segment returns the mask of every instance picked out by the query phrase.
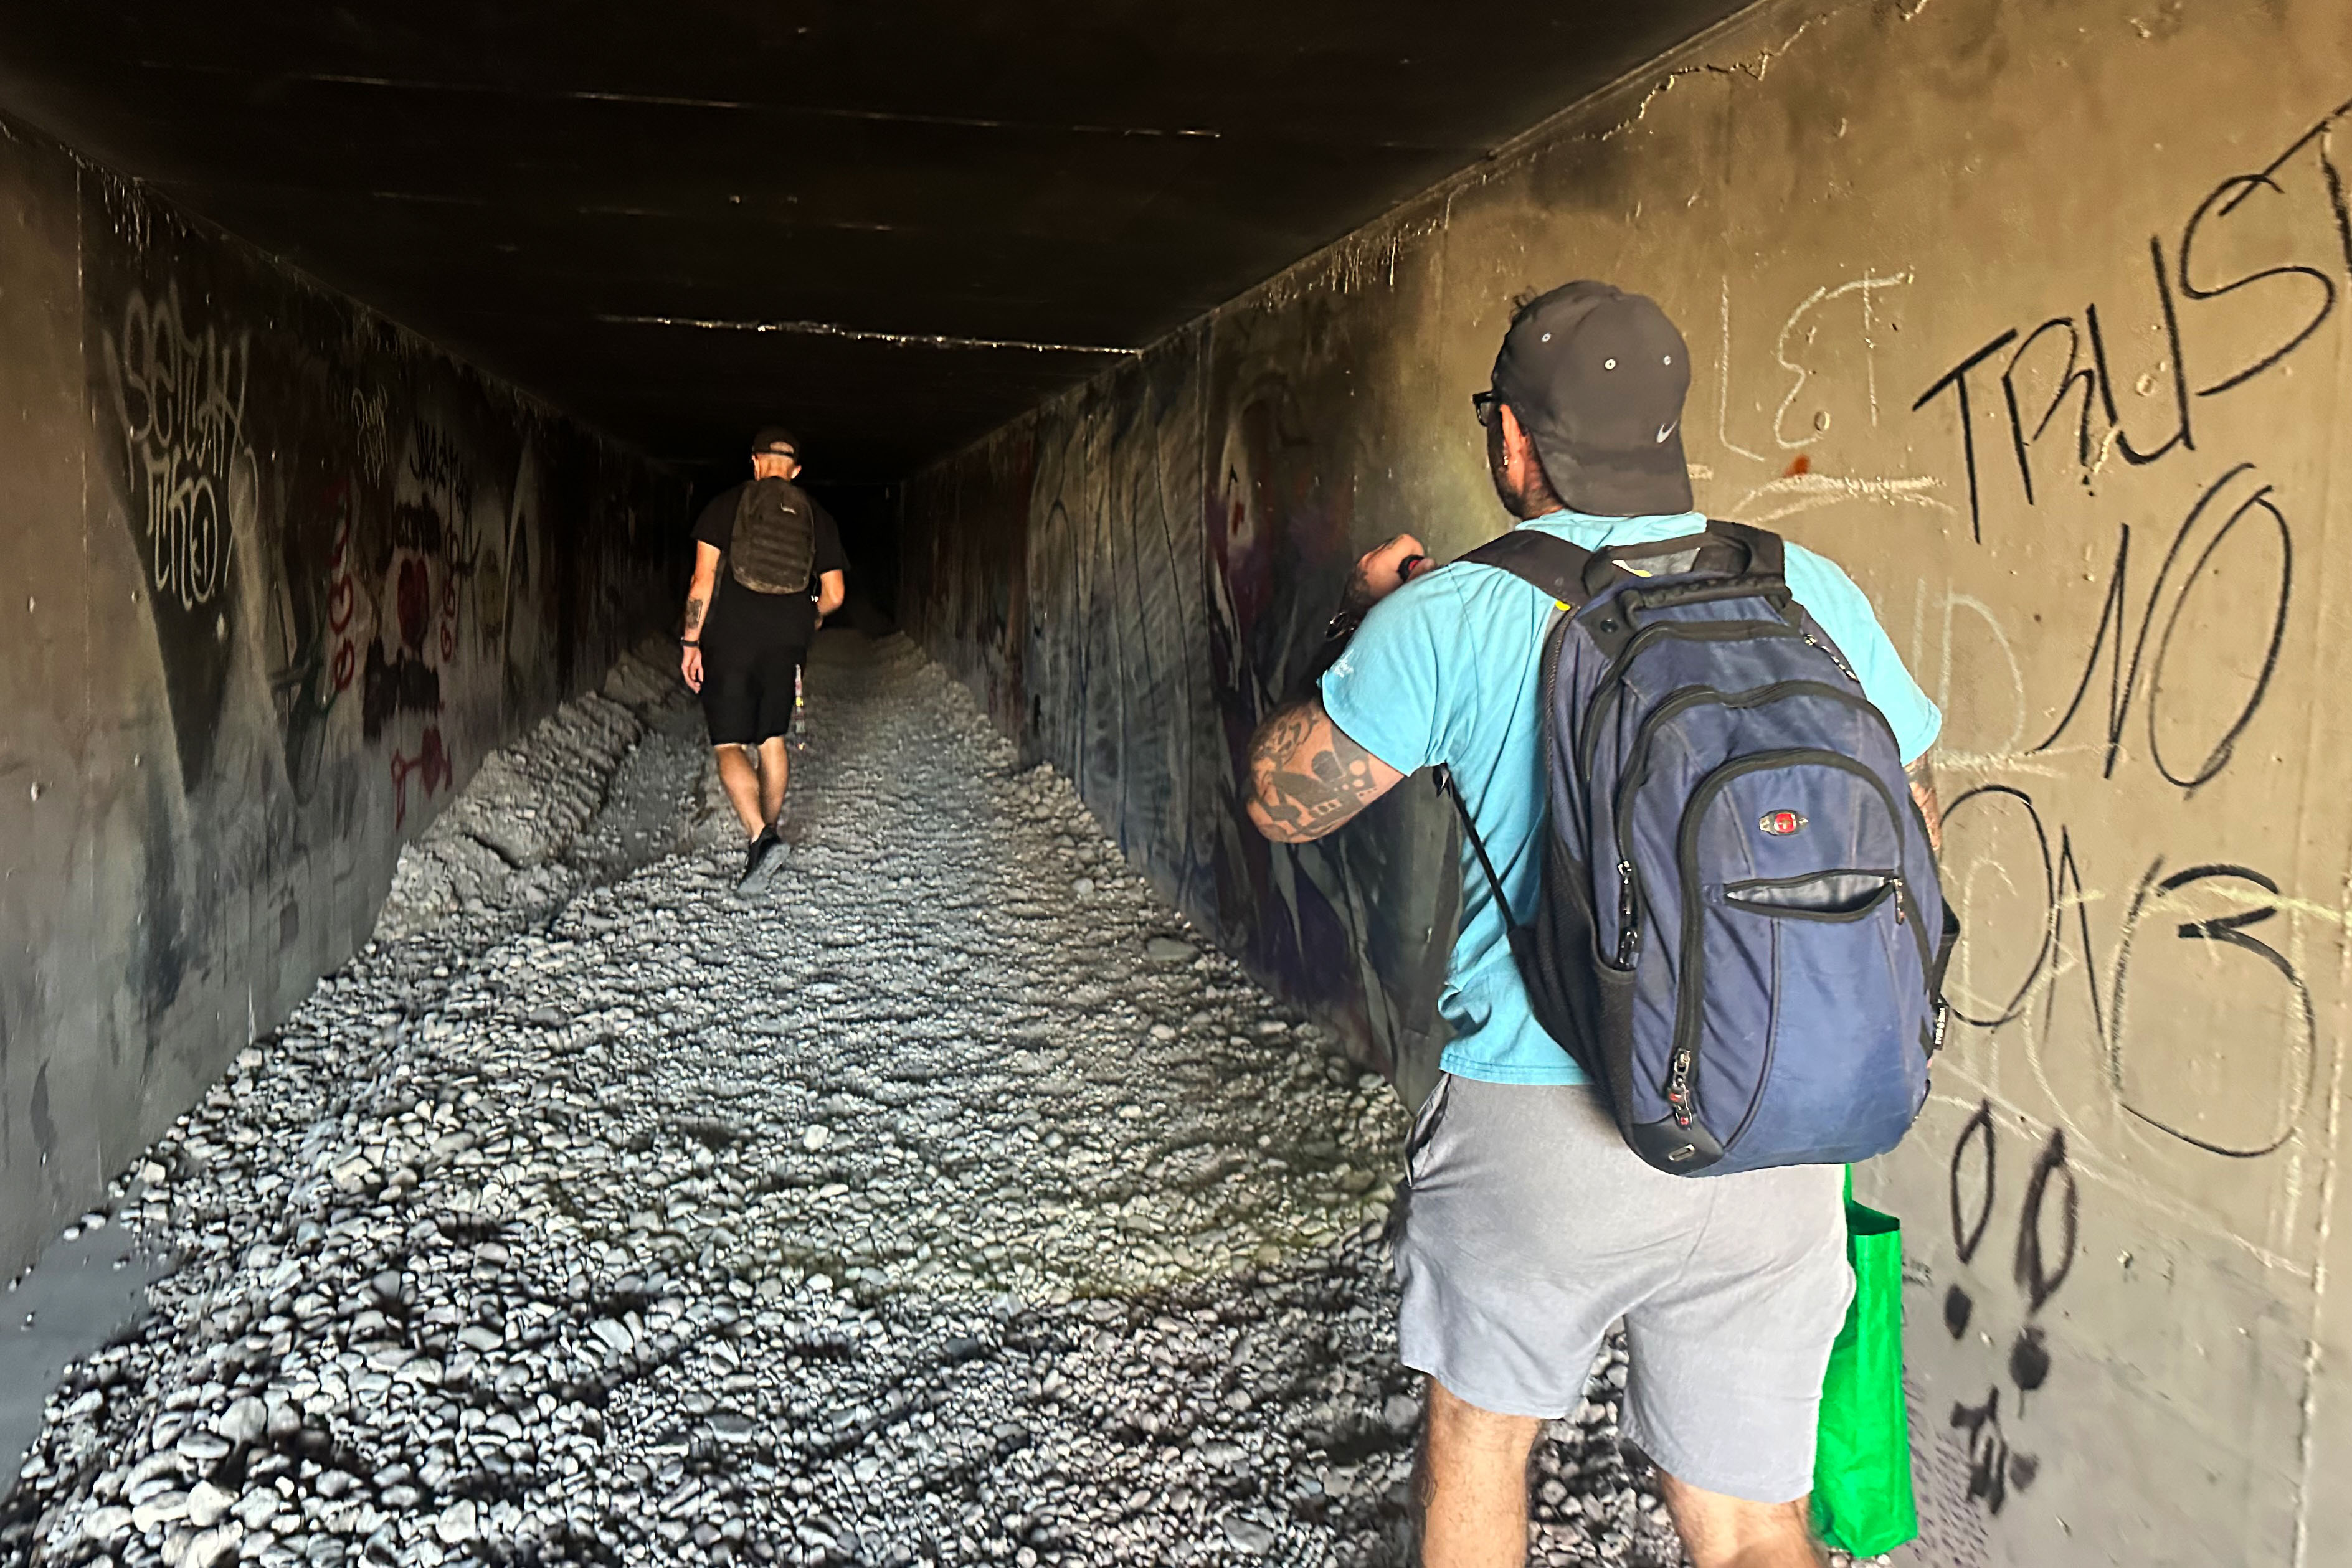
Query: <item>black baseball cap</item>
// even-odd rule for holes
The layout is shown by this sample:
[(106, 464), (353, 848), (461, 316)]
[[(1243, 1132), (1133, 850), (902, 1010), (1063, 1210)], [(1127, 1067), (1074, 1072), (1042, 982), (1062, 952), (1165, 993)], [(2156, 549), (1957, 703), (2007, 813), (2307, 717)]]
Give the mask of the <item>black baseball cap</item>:
[(1689, 511), (1694, 501), (1680, 430), (1690, 376), (1687, 347), (1675, 327), (1654, 300), (1597, 281), (1580, 280), (1559, 287), (1528, 303), (1515, 314), (1493, 368), (1492, 387), (1528, 431), (1556, 493), (1572, 509), (1604, 516), (1664, 515)]
[(773, 454), (798, 456), (798, 444), (792, 433), (783, 426), (771, 425), (761, 428), (753, 436), (751, 446), (751, 453), (756, 455)]

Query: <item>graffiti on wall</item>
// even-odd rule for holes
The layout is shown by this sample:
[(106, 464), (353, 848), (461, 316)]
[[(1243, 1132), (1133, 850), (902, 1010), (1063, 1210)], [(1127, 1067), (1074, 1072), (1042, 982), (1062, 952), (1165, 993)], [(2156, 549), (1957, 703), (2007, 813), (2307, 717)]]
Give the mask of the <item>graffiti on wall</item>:
[(384, 746), (395, 827), (405, 825), (411, 796), (433, 797), (455, 781), (456, 763), (441, 724), (450, 685), (495, 672), (507, 707), (527, 707), (551, 674), (542, 668), (550, 639), (541, 606), (545, 583), (536, 567), (547, 510), (545, 471), (536, 442), (525, 440), (507, 485), (477, 481), (480, 466), (446, 431), (413, 415), (399, 462), (372, 455), (390, 400), (353, 393), (355, 449), (338, 455), (298, 531), (329, 542), (322, 559), (298, 559), (290, 547), (282, 584), (275, 684), (297, 790), (308, 796), (325, 738), (341, 705), (352, 704), (362, 740)]
[[(1976, 414), (2000, 388), (1997, 420), (2027, 508), (2036, 506), (2036, 450), (2054, 434), (2061, 445), (2040, 476), (2043, 496), (2056, 478), (2091, 484), (2113, 458), (2137, 468), (2196, 452), (2200, 407), (2274, 371), (2308, 345), (2339, 306), (2338, 275), (2352, 276), (2352, 203), (2347, 203), (2346, 169), (2336, 159), (2333, 132), (2352, 115), (2349, 100), (2318, 118), (2259, 169), (2229, 175), (2203, 193), (2174, 235), (2149, 235), (2146, 279), (2163, 329), (2150, 362), (2137, 367), (2111, 353), (2096, 300), (2032, 325), (2010, 323), (1962, 357), (1918, 394), (1914, 410), (1948, 402), (1958, 418), (1972, 537), (1984, 542), (1989, 467), (1999, 461), (1980, 453)], [(2163, 412), (2133, 436), (2124, 412), (2128, 401), (2155, 395)], [(2273, 324), (2247, 341), (2242, 328), (2250, 304)], [(2240, 247), (2248, 235), (2273, 253), (2258, 266)], [(2200, 337), (2207, 311), (2235, 319)], [(2289, 233), (2300, 243), (2276, 244)]]
[[(10, 836), (12, 891), (0, 917), (0, 1249), (20, 1263), (101, 1192), (123, 1149), (150, 1138), (363, 938), (399, 850), (469, 767), (604, 672), (616, 653), (668, 617), (682, 492), (648, 465), (240, 244), (12, 122), (0, 131), (0, 185), (15, 236), (0, 251), (11, 355), (51, 368), (0, 438), (37, 505), (11, 518), (40, 575), (21, 591), (20, 707), (8, 725), (13, 751), (38, 760)], [(373, 737), (364, 723), (370, 653), (421, 652), (439, 686), (433, 713), (396, 709)], [(420, 582), (396, 541), (439, 527)], [(402, 501), (433, 513), (433, 522), (395, 515)], [(545, 565), (557, 546), (572, 558), (562, 574)]]
[[(1192, 917), (1299, 1000), (1338, 1021), (1384, 1066), (1412, 1030), (1426, 1032), (1443, 959), (1429, 945), (1439, 882), (1406, 871), (1444, 847), (1383, 806), (1379, 828), (1308, 846), (1274, 847), (1248, 827), (1238, 795), (1250, 734), (1302, 681), (1354, 556), (1352, 492), (1334, 461), (1334, 437), (1308, 417), (1325, 389), (1299, 385), (1302, 333), (1279, 322), (1263, 341), (1182, 333), (1082, 396), (1057, 404), (913, 486), (905, 612), (927, 643), (961, 675), (1029, 756), (1066, 770), (1129, 854), (1152, 870)], [(1349, 367), (1328, 362), (1318, 374), (1339, 382)]]
[(101, 367), (124, 457), (128, 522), (146, 575), (145, 590), (159, 632), (177, 651), (167, 673), (184, 774), (202, 775), (207, 764), (226, 685), (226, 649), (241, 611), (233, 574), (240, 550), (253, 548), (260, 502), (258, 465), (246, 429), (251, 335), (188, 316), (175, 286), (154, 295), (133, 287), (100, 333)]
[[(1957, 1349), (1983, 1351), (1985, 1390), (1921, 1412), (1927, 1460), (1958, 1444), (1968, 1504), (1994, 1518), (2063, 1458), (2032, 1437), (2032, 1401), (2064, 1368), (2047, 1310), (2076, 1266), (2083, 1222), (2076, 1160), (2161, 1173), (2162, 1185), (2194, 1201), (2200, 1161), (2248, 1164), (2284, 1155), (2307, 1126), (2326, 1050), (2298, 922), (2333, 901), (2293, 887), (2300, 847), (2270, 812), (2204, 809), (2218, 790), (2254, 798), (2284, 739), (2264, 727), (2281, 668), (2313, 659), (2296, 569), (2314, 497), (2294, 486), (2294, 363), (2313, 350), (2352, 279), (2352, 216), (2331, 133), (2352, 108), (2326, 113), (2258, 167), (2197, 190), (2179, 225), (2117, 260), (2144, 298), (2095, 300), (2002, 324), (1930, 380), (1910, 406), (1950, 430), (1972, 550), (2024, 560), (2068, 583), (2035, 643), (2058, 653), (2026, 665), (1994, 605), (1952, 594), (1940, 626), (1948, 673), (1958, 627), (1974, 628), (1977, 682), (2008, 689), (1978, 707), (1991, 729), (1955, 753), (1974, 781), (1949, 802), (1947, 882), (1975, 924), (1952, 984), (1958, 1015), (1987, 1045), (1956, 1050), (1957, 1069), (1990, 1087), (1950, 1149), (1950, 1270), (1941, 1281), (1940, 1319)], [(2021, 1182), (2005, 1175), (2020, 1096), (2054, 1116)], [(1961, 1521), (1930, 1519), (1954, 1562), (1983, 1561)], [(1996, 1036), (2021, 1045), (2023, 1077), (1995, 1064)], [(2157, 835), (2115, 831), (2121, 801)], [(2249, 421), (2233, 406), (2269, 398), (2270, 418)], [(2006, 1304), (2000, 1333), (1986, 1332), (1988, 1299)]]
[[(2298, 925), (2334, 899), (2294, 887), (2297, 844), (2279, 839), (2274, 816), (2213, 805), (2256, 756), (2270, 762), (2286, 742), (2262, 726), (2283, 668), (2311, 663), (2297, 569), (2319, 498), (2294, 485), (2302, 420), (2231, 417), (2248, 400), (2294, 400), (2296, 361), (2319, 355), (2352, 268), (2352, 223), (2330, 132), (2347, 115), (2338, 108), (2301, 131), (2255, 170), (2190, 188), (2178, 226), (2119, 258), (2146, 299), (2102, 299), (2006, 321), (1897, 398), (1872, 339), (1933, 276), (1908, 268), (1800, 292), (1761, 370), (1763, 417), (1744, 423), (1732, 413), (1731, 280), (1721, 283), (1717, 431), (1729, 481), (1752, 472), (1734, 515), (1773, 520), (1852, 502), (1874, 506), (1887, 521), (1937, 513), (1982, 557), (2066, 586), (2031, 614), (1955, 586), (1917, 585), (1917, 672), (1947, 711), (1947, 884), (1971, 924), (1951, 985), (1959, 1014), (1985, 1047), (1960, 1040), (1939, 1073), (1985, 1090), (1950, 1151), (1952, 1227), (1947, 1264), (1915, 1268), (1963, 1362), (1980, 1354), (1981, 1385), (1939, 1398), (1913, 1385), (1928, 1559), (1959, 1564), (1990, 1560), (1984, 1528), (2066, 1458), (2066, 1444), (2038, 1429), (2041, 1391), (2063, 1375), (2064, 1345), (2050, 1314), (2079, 1257), (2082, 1159), (2257, 1162), (2289, 1151), (2308, 1124), (2326, 1050)], [(1892, 427), (1908, 413), (1954, 472), (1825, 474), (1821, 438), (1848, 422)], [(2042, 1119), (2021, 1180), (1995, 1152), (2020, 1134), (2019, 1100)], [(2156, 839), (2114, 829), (2125, 801), (2136, 821), (2169, 820)], [(2186, 1196), (2200, 1187), (2193, 1165), (2167, 1167), (2161, 1185)]]
[[(2277, 1150), (2293, 1134), (2312, 1094), (2316, 1047), (2311, 991), (2285, 945), (2255, 932), (2294, 905), (2274, 873), (2211, 843), (2239, 824), (2192, 812), (2182, 819), (2207, 841), (2189, 855), (2151, 853), (2126, 868), (2099, 864), (2071, 822), (2052, 823), (2029, 784), (2055, 771), (2081, 790), (2166, 784), (2190, 806), (2243, 755), (2294, 627), (2295, 507), (2282, 482), (2263, 476), (2258, 453), (2219, 452), (2197, 434), (2218, 401), (2257, 390), (2291, 362), (2335, 311), (2339, 280), (2352, 283), (2352, 218), (2326, 131), (2350, 106), (2325, 117), (2257, 172), (2230, 176), (2205, 192), (2177, 235), (2147, 241), (2162, 355), (2135, 383), (2166, 403), (2165, 428), (2132, 434), (2118, 406), (2114, 333), (2094, 304), (2026, 329), (2006, 326), (1932, 382), (1913, 406), (1957, 414), (1973, 538), (1994, 549), (2051, 504), (2052, 473), (2036, 479), (2036, 447), (2063, 414), (2063, 474), (2092, 501), (2136, 468), (2177, 475), (2183, 504), (2151, 571), (2135, 560), (2133, 516), (2113, 521), (2113, 542), (2072, 606), (2088, 626), (2060, 686), (2031, 693), (2010, 658), (2020, 711), (2054, 714), (2045, 728), (2017, 725), (1995, 750), (1969, 759), (1988, 779), (1951, 803), (1963, 883), (1990, 897), (1996, 883), (2027, 910), (2002, 965), (1979, 944), (1960, 977), (1966, 1017), (1988, 1031), (2033, 1016), (2047, 1032), (2057, 986), (2077, 977), (2114, 1105), (2143, 1128), (2211, 1154), (2251, 1159)], [(2274, 1092), (2222, 1105), (2174, 1103), (2136, 1051), (2135, 1019), (2176, 1017), (2183, 984), (2209, 990), (2249, 1040), (2274, 1041), (2278, 1061), (2254, 1077)], [(2308, 209), (2265, 229), (2232, 256), (2221, 238), (2242, 204), (2256, 197)], [(2190, 307), (2250, 291), (2267, 308), (2207, 334)], [(2168, 927), (2197, 961), (2133, 964), (2136, 946)], [(1980, 424), (2005, 432), (2010, 484), (1996, 484), (1979, 451)], [(2152, 497), (2133, 488), (2121, 509), (2144, 517)], [(2166, 994), (2152, 1004), (2135, 994), (2147, 974)]]
[(259, 506), (257, 460), (243, 428), (251, 343), (247, 335), (226, 336), (209, 324), (191, 330), (174, 288), (158, 302), (134, 291), (124, 305), (119, 340), (109, 334), (107, 349), (125, 442), (132, 463), (135, 523), (147, 541), (152, 589), (186, 612), (212, 603), (226, 587), (229, 559), (237, 535), (249, 535)]
[[(178, 963), (202, 956), (223, 920), (245, 929), (236, 900), (322, 851), (342, 860), (371, 835), (404, 833), (520, 720), (551, 706), (573, 666), (600, 671), (630, 634), (659, 614), (660, 536), (636, 527), (650, 476), (634, 463), (609, 463), (596, 442), (250, 256), (162, 216), (87, 225), (83, 308), (98, 330), (89, 398), (97, 461), (131, 548), (179, 765), (159, 810), (146, 811), (148, 910), (140, 930), (167, 936), (174, 973), (148, 990), (160, 1008), (179, 992)], [(292, 943), (303, 929), (299, 904), (271, 894), (266, 928)], [(562, 581), (540, 568), (560, 528), (576, 569)], [(179, 908), (185, 889), (214, 894), (202, 908)]]
[[(1921, 1527), (1918, 1552), (1940, 1568), (1980, 1568), (1991, 1559), (1989, 1530), (2015, 1500), (2032, 1492), (2043, 1473), (2043, 1453), (2024, 1444), (2018, 1432), (2052, 1381), (2054, 1362), (2045, 1318), (2077, 1266), (2082, 1226), (2080, 1185), (2068, 1159), (2065, 1130), (2052, 1128), (2036, 1147), (2001, 1131), (2005, 1118), (1989, 1099), (1979, 1101), (1949, 1146), (1946, 1176), (1948, 1241), (1959, 1270), (1940, 1293), (1940, 1326), (1953, 1343), (1981, 1346), (1990, 1364), (1981, 1396), (1969, 1390), (1937, 1403), (1916, 1371), (1905, 1379), (1913, 1427), (1915, 1489)], [(1906, 1285), (1932, 1288), (1934, 1270), (1916, 1260), (1906, 1268)], [(2034, 1149), (2021, 1188), (2008, 1163)]]
[[(2036, 1320), (2063, 1287), (2074, 1265), (2080, 1229), (2079, 1186), (2068, 1163), (2063, 1128), (2052, 1130), (2035, 1158), (2017, 1207), (2008, 1255), (2010, 1280), (2023, 1319), (2006, 1346), (2006, 1381), (1990, 1385), (1981, 1402), (1954, 1401), (1947, 1425), (1964, 1436), (1969, 1460), (1968, 1496), (1998, 1515), (2011, 1493), (2031, 1489), (2040, 1473), (2041, 1459), (2012, 1445), (2001, 1421), (2004, 1397), (2013, 1420), (2049, 1380), (2053, 1363), (2045, 1331)], [(1969, 1117), (1950, 1154), (1949, 1211), (1954, 1254), (1964, 1269), (1973, 1264), (1993, 1233), (1997, 1202), (2002, 1196), (1998, 1181), (2000, 1143), (1993, 1108), (1988, 1100)], [(1944, 1292), (1941, 1322), (1955, 1342), (1965, 1338), (1977, 1321), (1977, 1297), (1958, 1279)]]
[[(1412, 1002), (1382, 978), (1381, 911), (1410, 911), (1386, 925), (1417, 925), (1434, 889), (1401, 883), (1379, 831), (1350, 834), (1297, 847), (1274, 846), (1248, 826), (1241, 800), (1251, 737), (1266, 715), (1297, 695), (1358, 552), (1352, 489), (1307, 411), (1320, 400), (1302, 395), (1278, 345), (1260, 345), (1230, 371), (1213, 449), (1206, 500), (1210, 676), (1218, 721), (1220, 905), (1255, 916), (1231, 920), (1241, 947), (1257, 972), (1284, 977), (1294, 994), (1388, 1058), (1402, 1048), (1400, 1014)], [(1420, 977), (1409, 964), (1386, 967), (1397, 978)]]

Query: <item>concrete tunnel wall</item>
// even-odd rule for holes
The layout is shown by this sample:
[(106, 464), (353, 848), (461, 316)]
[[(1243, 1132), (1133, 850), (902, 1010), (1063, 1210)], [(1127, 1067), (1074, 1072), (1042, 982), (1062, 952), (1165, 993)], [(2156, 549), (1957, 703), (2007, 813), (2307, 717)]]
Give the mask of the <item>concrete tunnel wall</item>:
[(1969, 924), (1953, 987), (1963, 1017), (1921, 1126), (1860, 1186), (1906, 1221), (1909, 1354), (1923, 1536), (1905, 1560), (1951, 1565), (2352, 1563), (2352, 1329), (2336, 1280), (2352, 1262), (2341, 1185), (2351, 810), (2346, 804), (2352, 516), (2352, 31), (2339, 0), (1804, 5), (1773, 1), (922, 476), (908, 491), (902, 614), (1032, 755), (1066, 769), (1121, 841), (1200, 922), (1282, 989), (1325, 1010), (1416, 1090), (1434, 1073), (1432, 1010), (1453, 912), (1448, 819), (1418, 782), (1325, 844), (1277, 851), (1248, 831), (1235, 798), (1246, 736), (1307, 664), (1354, 555), (1402, 528), (1450, 557), (1501, 527), (1470, 412), (1517, 292), (1594, 275), (1655, 294), (1685, 328), (1697, 364), (1686, 429), (1703, 507), (1780, 528), (1847, 565), (1948, 718), (1938, 754), (1950, 824), (1946, 877)]
[(368, 936), (399, 852), (494, 748), (602, 676), (618, 650), (669, 616), (683, 484), (170, 205), (12, 123), (0, 121), (0, 1268), (13, 1275), (206, 1086), (233, 1053), (273, 1025)]

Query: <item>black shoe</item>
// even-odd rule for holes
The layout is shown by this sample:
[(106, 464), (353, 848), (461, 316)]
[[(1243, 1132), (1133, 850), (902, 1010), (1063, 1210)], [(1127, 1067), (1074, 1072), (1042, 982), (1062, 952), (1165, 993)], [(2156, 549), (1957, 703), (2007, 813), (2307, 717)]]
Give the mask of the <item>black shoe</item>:
[(736, 886), (738, 897), (750, 898), (764, 889), (781, 867), (783, 857), (783, 843), (772, 826), (761, 831), (750, 846), (744, 871)]

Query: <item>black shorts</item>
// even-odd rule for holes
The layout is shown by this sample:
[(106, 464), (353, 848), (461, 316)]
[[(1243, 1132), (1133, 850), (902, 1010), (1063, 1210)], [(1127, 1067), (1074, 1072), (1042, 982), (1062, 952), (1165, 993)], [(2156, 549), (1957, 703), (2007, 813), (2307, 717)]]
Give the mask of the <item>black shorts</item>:
[(727, 650), (725, 657), (714, 659), (707, 649), (700, 697), (712, 745), (755, 744), (789, 734), (793, 719), (797, 673), (806, 658), (805, 644), (774, 643), (749, 651)]

